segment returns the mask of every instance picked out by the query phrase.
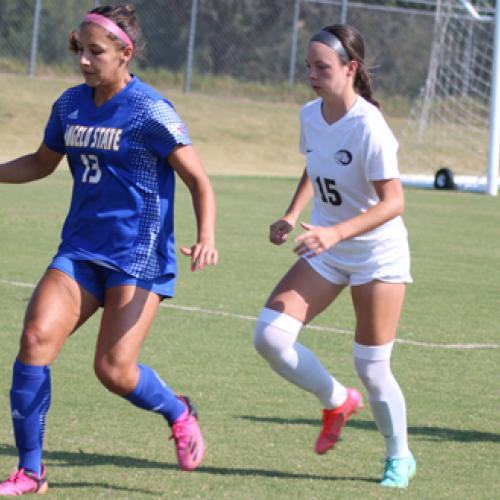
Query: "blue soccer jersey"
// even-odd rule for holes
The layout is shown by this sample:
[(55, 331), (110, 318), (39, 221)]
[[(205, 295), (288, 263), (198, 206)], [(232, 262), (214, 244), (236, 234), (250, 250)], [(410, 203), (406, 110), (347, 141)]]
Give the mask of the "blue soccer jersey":
[(175, 185), (175, 173), (165, 158), (179, 144), (191, 144), (187, 130), (170, 102), (134, 76), (126, 87), (98, 108), (93, 101), (93, 89), (84, 84), (69, 89), (54, 103), (44, 136), (44, 144), (53, 151), (66, 154), (74, 182), (70, 209), (63, 227), (61, 249), (69, 258), (99, 261), (119, 269), (137, 278), (152, 279), (167, 274), (176, 274), (176, 263), (174, 243), (173, 208)]

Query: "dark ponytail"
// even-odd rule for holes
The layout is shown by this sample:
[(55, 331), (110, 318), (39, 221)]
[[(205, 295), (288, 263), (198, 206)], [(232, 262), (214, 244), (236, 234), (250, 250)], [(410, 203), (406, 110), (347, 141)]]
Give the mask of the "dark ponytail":
[(355, 76), (354, 87), (361, 96), (378, 108), (380, 108), (380, 103), (373, 97), (372, 84), (372, 80), (370, 75), (365, 69), (364, 65), (359, 66)]

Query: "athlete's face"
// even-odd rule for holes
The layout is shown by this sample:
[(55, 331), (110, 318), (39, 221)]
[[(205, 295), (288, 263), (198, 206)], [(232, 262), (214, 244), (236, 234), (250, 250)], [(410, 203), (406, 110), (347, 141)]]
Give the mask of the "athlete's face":
[(87, 84), (96, 89), (100, 87), (107, 88), (121, 88), (129, 78), (128, 65), (132, 55), (132, 48), (121, 49), (117, 43), (109, 38), (105, 29), (98, 25), (93, 23), (84, 23), (81, 28), (78, 35), (79, 61), (81, 71)]
[(306, 63), (308, 70), (309, 81), (312, 88), (318, 95), (324, 98), (335, 96), (342, 96), (347, 92), (352, 90), (354, 77), (357, 65), (353, 60), (348, 63), (344, 63), (335, 51), (323, 43), (317, 42), (310, 42), (306, 56)]

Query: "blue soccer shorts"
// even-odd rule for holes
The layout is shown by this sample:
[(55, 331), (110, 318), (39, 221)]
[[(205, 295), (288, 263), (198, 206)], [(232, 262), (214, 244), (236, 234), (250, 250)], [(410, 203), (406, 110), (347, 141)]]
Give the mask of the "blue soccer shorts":
[(63, 255), (56, 255), (48, 267), (50, 269), (56, 269), (63, 272), (76, 281), (79, 285), (97, 298), (101, 304), (104, 304), (105, 293), (108, 288), (123, 285), (132, 285), (155, 293), (159, 295), (161, 299), (173, 297), (175, 284), (175, 276), (170, 274), (151, 280), (140, 279), (127, 274), (119, 270), (108, 267), (99, 263), (85, 260), (74, 260)]

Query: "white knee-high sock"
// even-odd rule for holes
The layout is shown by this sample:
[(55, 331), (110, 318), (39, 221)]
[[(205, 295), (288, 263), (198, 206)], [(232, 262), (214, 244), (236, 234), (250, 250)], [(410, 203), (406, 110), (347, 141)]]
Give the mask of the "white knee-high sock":
[(266, 308), (263, 308), (257, 321), (254, 338), (254, 345), (256, 349), (267, 361), (275, 372), (299, 387), (316, 395), (325, 408), (334, 408), (341, 405), (345, 400), (347, 396), (346, 388), (332, 377), (326, 370), (314, 353), (296, 341), (299, 332), (302, 327), (302, 323), (289, 315)]
[(406, 406), (404, 396), (390, 368), (390, 360), (393, 342), (380, 346), (365, 346), (354, 342), (353, 349), (354, 361), (357, 372), (368, 392), (370, 405), (376, 424), (385, 439), (387, 457), (402, 458), (408, 457), (410, 453), (408, 448)]

